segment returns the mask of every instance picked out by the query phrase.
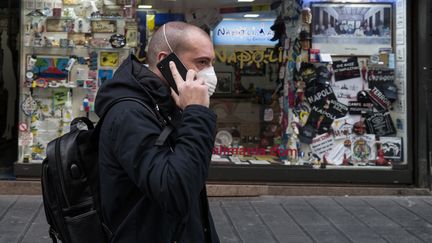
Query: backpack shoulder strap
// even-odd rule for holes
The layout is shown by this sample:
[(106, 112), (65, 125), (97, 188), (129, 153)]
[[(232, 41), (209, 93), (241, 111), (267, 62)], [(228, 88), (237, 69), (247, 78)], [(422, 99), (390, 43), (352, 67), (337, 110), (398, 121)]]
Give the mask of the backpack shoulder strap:
[(146, 103), (139, 99), (131, 97), (125, 97), (116, 100), (111, 103), (104, 111), (95, 129), (96, 129), (95, 135), (98, 136), (104, 119), (107, 114), (109, 110), (117, 104), (124, 101), (131, 101), (139, 103), (141, 105), (147, 109), (152, 115), (152, 116), (156, 118), (163, 130), (158, 138), (155, 143), (156, 146), (163, 146), (165, 142), (174, 129), (170, 124), (165, 121), (159, 113), (158, 109), (155, 111), (149, 107)]

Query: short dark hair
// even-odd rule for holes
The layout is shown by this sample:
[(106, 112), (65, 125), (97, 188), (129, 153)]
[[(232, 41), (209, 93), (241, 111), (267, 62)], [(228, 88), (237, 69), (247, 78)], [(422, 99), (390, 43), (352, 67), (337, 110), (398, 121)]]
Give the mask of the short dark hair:
[[(191, 32), (205, 35), (210, 38), (208, 34), (203, 30), (194, 25), (188, 24), (184, 22), (175, 21), (166, 23), (165, 29), (166, 37), (173, 51), (177, 53), (187, 49), (189, 44), (191, 44), (191, 40), (189, 40)], [(147, 62), (150, 67), (155, 67), (157, 62), (157, 55), (162, 51), (171, 52), (165, 39), (163, 32), (163, 25), (157, 30), (155, 31), (151, 38), (148, 46), (147, 57)]]

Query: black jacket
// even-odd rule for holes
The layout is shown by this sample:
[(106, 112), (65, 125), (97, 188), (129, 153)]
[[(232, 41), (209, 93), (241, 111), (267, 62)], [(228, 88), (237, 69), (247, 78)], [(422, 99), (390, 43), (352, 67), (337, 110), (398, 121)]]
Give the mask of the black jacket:
[[(182, 112), (178, 109), (170, 95), (170, 88), (151, 71), (142, 65), (131, 55), (118, 69), (112, 79), (105, 82), (100, 88), (96, 97), (95, 110), (99, 117), (114, 100), (124, 97), (132, 97), (140, 99), (153, 108), (151, 100), (142, 89), (145, 88), (157, 103), (163, 116), (169, 120), (176, 129), (170, 136), (165, 146), (155, 146), (155, 142), (162, 130), (160, 123), (146, 108), (134, 101), (122, 101), (111, 108), (103, 121), (99, 141), (100, 178), (102, 209), (105, 220), (115, 233), (112, 242), (132, 243), (145, 242), (185, 242), (189, 243), (206, 242), (219, 242), (209, 210), (205, 186), (212, 149), (216, 124), (216, 114), (204, 106), (194, 105), (189, 106)], [(128, 215), (121, 219), (122, 215)]]

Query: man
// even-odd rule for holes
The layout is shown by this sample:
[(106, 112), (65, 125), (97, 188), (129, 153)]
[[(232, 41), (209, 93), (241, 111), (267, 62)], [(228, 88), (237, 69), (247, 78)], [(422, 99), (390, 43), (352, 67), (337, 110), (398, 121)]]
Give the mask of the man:
[[(205, 183), (212, 151), (217, 116), (209, 109), (209, 86), (214, 87), (213, 80), (205, 77), (215, 76), (212, 64), (215, 58), (213, 46), (209, 36), (199, 28), (182, 22), (169, 22), (155, 32), (149, 44), (147, 57), (149, 69), (142, 65), (132, 56), (122, 63), (111, 80), (106, 81), (99, 90), (96, 100), (96, 113), (100, 116), (116, 100), (123, 97), (131, 97), (142, 100), (152, 108), (157, 104), (159, 109), (153, 109), (156, 114), (160, 113), (159, 120), (164, 120), (168, 127), (174, 128), (162, 145), (156, 145), (156, 140), (160, 139), (165, 130), (158, 119), (142, 105), (134, 101), (122, 101), (114, 105), (107, 114), (101, 128), (99, 147), (100, 178), (102, 210), (104, 218), (114, 235), (111, 242), (127, 243), (144, 242), (219, 242), (209, 210), (205, 187)], [(172, 61), (170, 66), (178, 89), (178, 96), (170, 87), (155, 65), (168, 56), (173, 51), (188, 69), (186, 80), (182, 79)]]

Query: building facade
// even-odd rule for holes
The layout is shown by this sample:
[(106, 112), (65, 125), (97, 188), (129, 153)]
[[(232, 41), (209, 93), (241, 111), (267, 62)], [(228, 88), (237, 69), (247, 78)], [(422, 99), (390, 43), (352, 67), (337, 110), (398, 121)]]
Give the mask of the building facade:
[(218, 115), (217, 133), (209, 177), (211, 181), (246, 182), (293, 182), (415, 185), (421, 187), (429, 187), (431, 151), (430, 139), (432, 132), (429, 112), (431, 68), (429, 56), (431, 32), (431, 7), (428, 1), (395, 0), (391, 1), (355, 1), (341, 3), (337, 1), (260, 1), (227, 5), (221, 0), (206, 6), (193, 1), (178, 3), (154, 3), (151, 8), (128, 1), (60, 1), (37, 0), (21, 2), (19, 80), (18, 118), (15, 123), (18, 129), (18, 156), (14, 171), (17, 176), (39, 176), (47, 142), (68, 131), (68, 125), (74, 117), (87, 116), (96, 121), (93, 111), (93, 101), (99, 85), (110, 80), (118, 65), (132, 52), (145, 63), (145, 46), (154, 30), (169, 21), (185, 21), (199, 26), (210, 34), (215, 47), (216, 61), (214, 65), (218, 78), (218, 85), (211, 99), (211, 107)]

